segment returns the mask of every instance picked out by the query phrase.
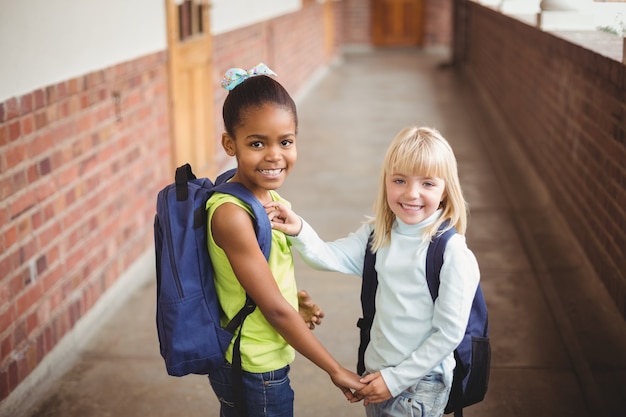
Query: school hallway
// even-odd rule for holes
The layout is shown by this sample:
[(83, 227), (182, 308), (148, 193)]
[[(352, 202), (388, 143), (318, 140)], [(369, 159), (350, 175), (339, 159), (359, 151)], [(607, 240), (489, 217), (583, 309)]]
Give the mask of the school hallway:
[[(436, 127), (453, 146), (458, 160), (461, 180), (470, 208), (468, 244), (480, 261), (481, 282), (489, 310), (492, 353), (492, 365), (488, 393), (484, 401), (465, 410), (465, 415), (487, 417), (598, 417), (623, 415), (626, 405), (626, 324), (552, 206), (539, 174), (534, 173), (498, 118), (491, 116), (493, 110), (465, 77), (448, 64), (449, 52), (445, 49), (345, 50), (343, 59), (329, 66), (297, 99), (299, 116), (298, 163), (279, 193), (328, 241), (356, 230), (370, 212), (378, 185), (379, 168), (388, 143), (402, 127), (414, 124)], [(159, 350), (155, 324), (155, 286), (152, 280), (141, 287), (96, 331), (69, 372), (52, 386), (45, 396), (32, 398), (33, 407), (22, 417), (141, 417), (219, 417), (219, 405), (205, 376), (168, 377)], [(355, 369), (358, 331), (360, 279), (356, 277), (312, 270), (295, 254), (299, 288), (307, 290), (327, 314), (323, 323), (314, 333), (344, 366)], [(298, 355), (290, 373), (296, 397), (295, 412), (296, 417), (364, 417), (363, 404), (349, 404), (322, 371)]]

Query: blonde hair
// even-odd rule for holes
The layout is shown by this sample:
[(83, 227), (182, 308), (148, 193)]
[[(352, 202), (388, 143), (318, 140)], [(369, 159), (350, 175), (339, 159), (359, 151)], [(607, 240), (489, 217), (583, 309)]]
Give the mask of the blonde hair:
[(373, 252), (390, 242), (391, 231), (396, 217), (387, 203), (386, 182), (386, 177), (393, 172), (398, 172), (408, 175), (416, 175), (442, 178), (445, 182), (445, 197), (441, 204), (443, 212), (441, 217), (425, 232), (424, 238), (430, 240), (444, 221), (449, 220), (446, 230), (455, 226), (459, 234), (465, 234), (467, 223), (467, 204), (463, 196), (458, 175), (457, 164), (453, 150), (448, 143), (437, 130), (426, 127), (417, 127), (413, 126), (402, 129), (391, 142), (386, 154), (381, 171), (378, 194), (374, 203), (374, 217), (371, 221), (374, 225), (374, 234), (372, 245)]

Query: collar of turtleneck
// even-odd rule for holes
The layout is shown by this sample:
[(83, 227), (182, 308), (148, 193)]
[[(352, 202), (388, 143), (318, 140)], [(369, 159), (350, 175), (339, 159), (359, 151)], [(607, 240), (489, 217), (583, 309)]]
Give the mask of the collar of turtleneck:
[(442, 213), (442, 209), (439, 209), (427, 218), (420, 222), (416, 224), (409, 224), (405, 223), (397, 217), (396, 218), (393, 228), (393, 230), (399, 234), (403, 235), (412, 236), (422, 236), (426, 228), (430, 226), (441, 217)]

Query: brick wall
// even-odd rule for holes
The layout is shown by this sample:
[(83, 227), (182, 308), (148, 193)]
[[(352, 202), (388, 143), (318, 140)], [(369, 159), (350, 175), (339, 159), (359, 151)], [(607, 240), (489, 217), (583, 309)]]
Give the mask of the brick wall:
[(167, 110), (166, 52), (161, 52), (55, 84), (0, 103), (0, 400), (4, 399), (41, 361), (84, 314), (133, 262), (152, 245), (152, 226), (155, 195), (168, 179), (163, 176), (169, 174), (169, 124)]
[(466, 32), (459, 31), (455, 38), (455, 62), (461, 63), (494, 101), (547, 187), (554, 203), (565, 218), (598, 275), (603, 281), (622, 313), (626, 318), (626, 261), (624, 255), (626, 242), (626, 70), (623, 64), (472, 2), (456, 1), (466, 7)]
[(344, 0), (341, 2), (344, 12), (344, 23), (342, 32), (342, 36), (346, 44), (362, 44), (369, 45), (371, 42), (371, 2), (374, 0)]
[(452, 0), (424, 0), (424, 46), (449, 46), (452, 41)]
[[(230, 67), (250, 68), (262, 61), (278, 74), (276, 78), (288, 91), (294, 97), (316, 71), (327, 63), (329, 57), (326, 56), (324, 32), (324, 12), (322, 4), (314, 3), (290, 14), (215, 36), (213, 41), (215, 109), (216, 128), (215, 132), (219, 169), (221, 170), (230, 160), (222, 151), (220, 139), (223, 131), (222, 106), (228, 92), (219, 86), (224, 73)], [(336, 13), (336, 17), (341, 15)]]

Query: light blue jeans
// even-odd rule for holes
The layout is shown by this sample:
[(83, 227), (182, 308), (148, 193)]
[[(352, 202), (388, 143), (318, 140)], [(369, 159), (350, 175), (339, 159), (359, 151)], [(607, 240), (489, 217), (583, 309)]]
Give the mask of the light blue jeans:
[[(244, 371), (244, 387), (247, 413), (247, 417), (293, 417), (294, 393), (290, 385), (289, 372), (291, 366), (287, 366), (277, 370), (264, 373), (251, 373)], [(232, 382), (232, 366), (226, 362), (222, 367), (215, 371), (210, 373), (209, 378), (212, 387), (220, 403), (220, 417), (236, 417), (234, 402)]]
[(397, 396), (381, 403), (371, 404), (366, 407), (366, 417), (440, 417), (442, 416), (449, 397), (450, 387), (445, 385), (442, 375), (438, 373), (429, 373), (416, 384), (410, 387)]

